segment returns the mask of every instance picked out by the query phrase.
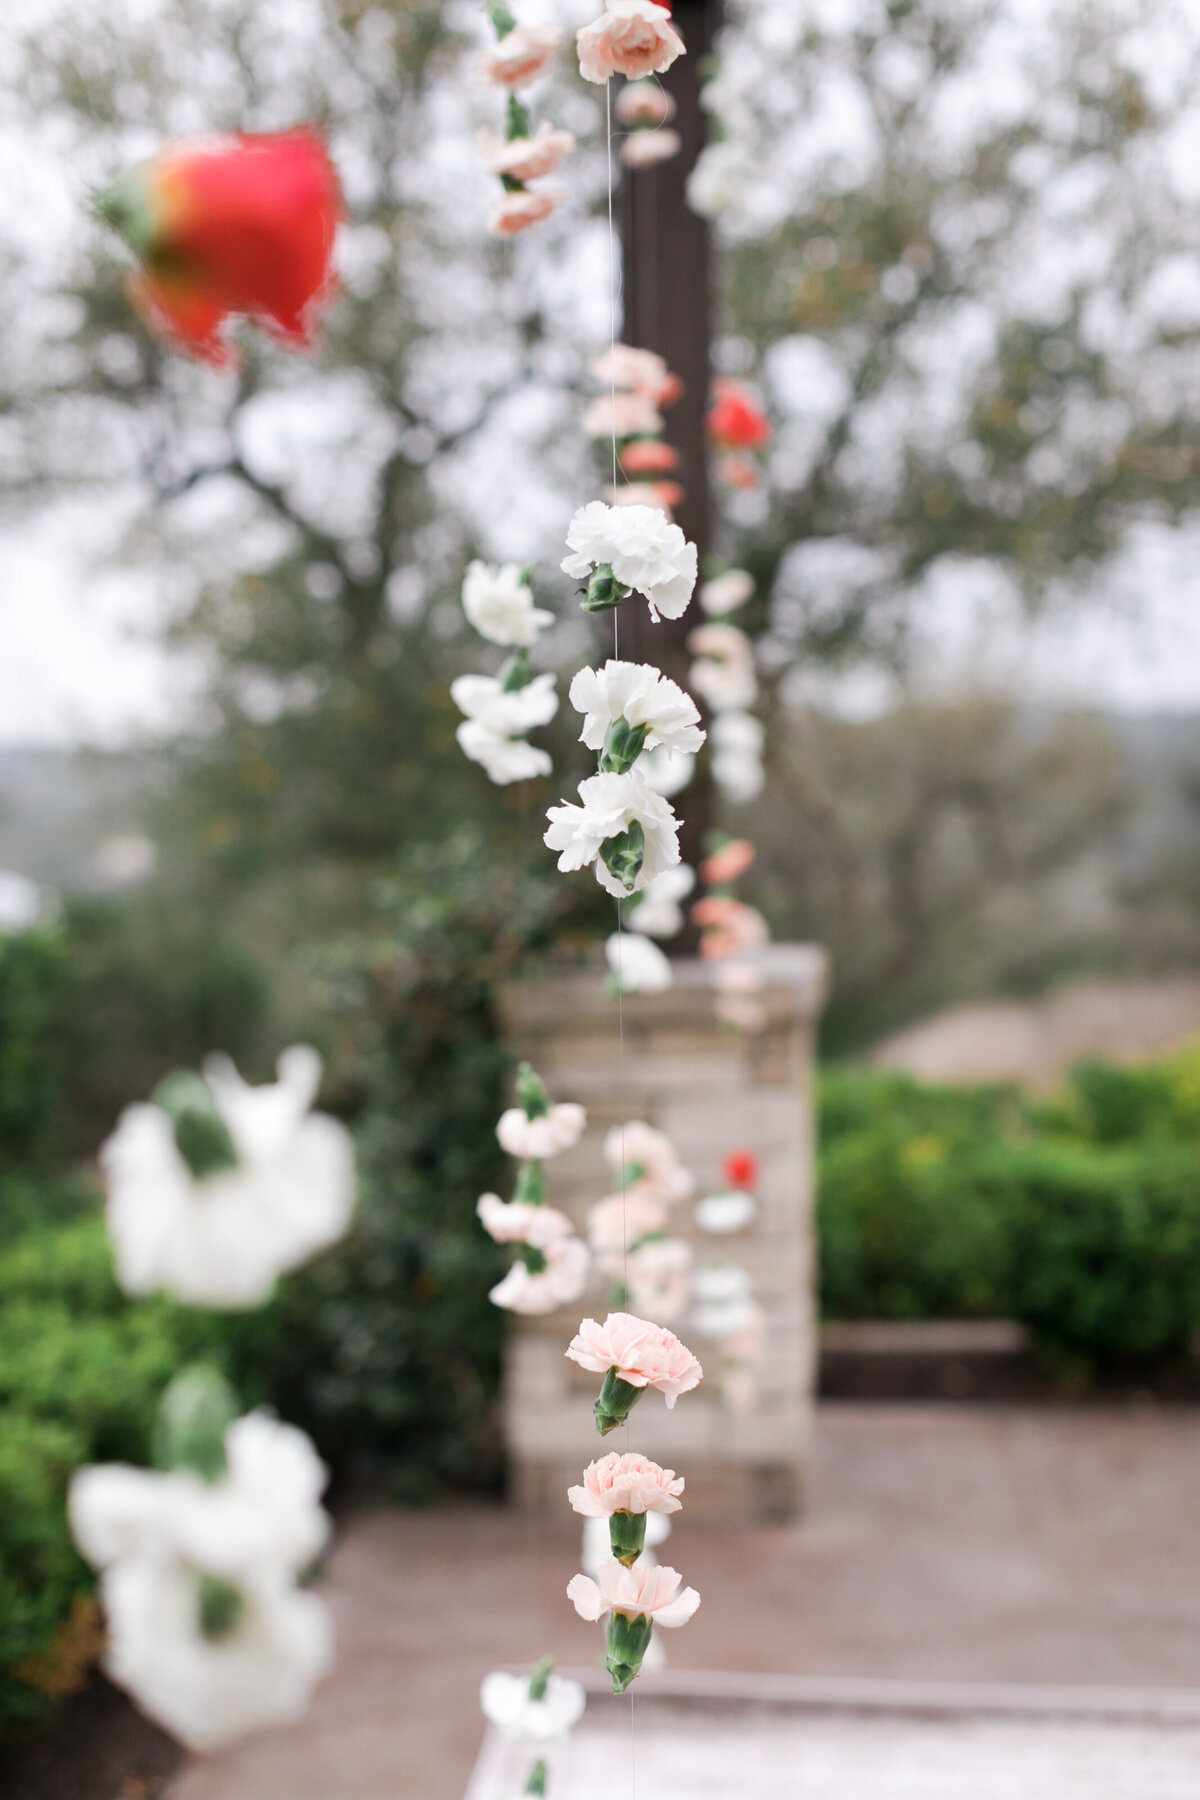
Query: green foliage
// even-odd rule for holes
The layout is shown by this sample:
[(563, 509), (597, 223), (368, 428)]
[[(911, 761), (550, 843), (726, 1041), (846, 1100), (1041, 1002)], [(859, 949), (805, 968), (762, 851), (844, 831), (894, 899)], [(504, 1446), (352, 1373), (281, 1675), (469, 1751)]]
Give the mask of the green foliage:
[(1062, 1094), (1049, 1103), (1024, 1100), (1011, 1090), (928, 1087), (902, 1076), (833, 1070), (822, 1081), (819, 1206), (822, 1304), (827, 1317), (1011, 1316), (1026, 1323), (1046, 1350), (1077, 1371), (1160, 1358), (1181, 1350), (1200, 1321), (1200, 1051), (1191, 1051), (1139, 1069), (1081, 1064)]

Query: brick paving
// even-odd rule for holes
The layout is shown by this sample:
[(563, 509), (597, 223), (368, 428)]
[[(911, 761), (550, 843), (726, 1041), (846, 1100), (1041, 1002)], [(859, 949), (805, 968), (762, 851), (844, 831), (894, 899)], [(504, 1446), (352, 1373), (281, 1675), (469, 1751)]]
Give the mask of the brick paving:
[[(1195, 1497), (1200, 1488), (1200, 1413), (1150, 1409), (987, 1409), (858, 1405), (821, 1408), (813, 1494), (805, 1520), (783, 1527), (681, 1520), (668, 1556), (705, 1598), (693, 1624), (666, 1639), (673, 1667), (923, 1679), (1190, 1686), (1200, 1683), (1200, 1542)], [(188, 1765), (170, 1790), (171, 1800), (460, 1800), (481, 1738), (477, 1683), (490, 1667), (555, 1651), (565, 1664), (584, 1665), (596, 1654), (599, 1629), (577, 1622), (561, 1592), (577, 1565), (577, 1535), (566, 1512), (542, 1525), (493, 1506), (423, 1512), (375, 1511), (349, 1520), (336, 1551), (326, 1592), (338, 1619), (340, 1663), (304, 1724)]]

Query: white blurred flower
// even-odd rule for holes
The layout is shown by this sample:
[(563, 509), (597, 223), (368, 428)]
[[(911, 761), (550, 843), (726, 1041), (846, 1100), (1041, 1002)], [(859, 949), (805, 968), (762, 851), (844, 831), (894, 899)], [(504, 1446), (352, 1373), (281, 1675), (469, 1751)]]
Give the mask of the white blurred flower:
[(757, 1216), (758, 1204), (754, 1196), (740, 1190), (729, 1191), (708, 1195), (697, 1201), (694, 1210), (694, 1218), (697, 1228), (706, 1234), (725, 1235), (738, 1232), (749, 1226)]
[(666, 1134), (642, 1121), (634, 1121), (611, 1128), (604, 1141), (604, 1157), (618, 1178), (629, 1170), (634, 1171), (631, 1184), (625, 1189), (627, 1197), (647, 1197), (669, 1205), (690, 1197), (695, 1187), (694, 1179), (682, 1162), (674, 1145)]
[(702, 584), (699, 591), (699, 602), (704, 612), (713, 617), (723, 617), (741, 609), (753, 598), (755, 591), (755, 581), (748, 572), (740, 569), (733, 569)]
[(107, 1187), (107, 1222), (120, 1286), (132, 1296), (164, 1289), (189, 1305), (239, 1309), (263, 1304), (278, 1277), (342, 1237), (350, 1222), (355, 1196), (354, 1152), (350, 1135), (338, 1121), (310, 1110), (320, 1082), (321, 1061), (314, 1049), (296, 1045), (279, 1056), (277, 1084), (249, 1087), (226, 1057), (209, 1057), (204, 1069), (216, 1121), (226, 1131), (236, 1163), (196, 1176), (178, 1145), (175, 1121), (159, 1104), (141, 1103), (127, 1107), (99, 1155)]
[(630, 1250), (625, 1264), (630, 1308), (638, 1315), (659, 1324), (671, 1325), (681, 1318), (688, 1307), (690, 1289), (689, 1278), (693, 1256), (690, 1245), (679, 1239), (650, 1240)]
[(692, 631), (687, 643), (698, 659), (692, 666), (689, 677), (692, 685), (714, 712), (747, 709), (755, 703), (758, 691), (753, 650), (750, 640), (737, 626), (711, 622)]
[(451, 697), (467, 719), (456, 730), (457, 741), (469, 759), (482, 765), (497, 786), (553, 772), (548, 753), (523, 741), (526, 731), (549, 723), (557, 713), (559, 703), (552, 671), (538, 675), (521, 688), (507, 690), (498, 678), (479, 675), (463, 675), (450, 684)]
[(675, 129), (638, 129), (627, 135), (621, 144), (620, 159), (626, 168), (637, 170), (656, 166), (675, 157), (682, 150), (682, 138)]
[(562, 561), (563, 572), (577, 579), (586, 579), (599, 566), (611, 567), (617, 582), (641, 593), (648, 601), (652, 619), (681, 617), (687, 608), (698, 577), (697, 547), (687, 541), (681, 529), (656, 508), (637, 506), (610, 507), (601, 502), (593, 502), (575, 512), (566, 539), (572, 554)]
[(684, 928), (685, 916), (679, 903), (691, 893), (695, 885), (695, 872), (688, 864), (682, 864), (664, 873), (642, 892), (642, 897), (628, 919), (633, 931), (668, 940)]
[(731, 138), (710, 143), (702, 151), (687, 181), (686, 190), (688, 204), (691, 210), (703, 217), (713, 219), (735, 208), (746, 194), (759, 185), (760, 172), (744, 146)]
[(735, 1264), (695, 1270), (692, 1279), (692, 1308), (689, 1318), (690, 1329), (711, 1341), (722, 1341), (753, 1328), (762, 1311), (753, 1298), (753, 1281), (748, 1271)]
[(765, 777), (762, 761), (762, 750), (765, 733), (761, 721), (742, 711), (732, 710), (717, 715), (713, 720), (710, 733), (712, 748), (711, 770), (713, 779), (726, 798), (737, 804), (748, 804), (758, 797), (764, 785)]
[(605, 953), (610, 971), (620, 991), (625, 994), (643, 993), (652, 994), (666, 991), (672, 986), (673, 976), (670, 961), (651, 939), (633, 929), (613, 934), (606, 940)]
[(19, 932), (33, 925), (46, 909), (45, 895), (39, 884), (16, 871), (0, 870), (0, 932)]
[(586, 1244), (576, 1236), (553, 1241), (540, 1252), (546, 1266), (539, 1270), (532, 1270), (522, 1261), (515, 1262), (505, 1277), (489, 1292), (489, 1299), (499, 1307), (526, 1315), (545, 1315), (578, 1298), (586, 1287), (591, 1260)]
[(149, 1715), (195, 1750), (207, 1749), (303, 1713), (313, 1687), (332, 1662), (332, 1629), (326, 1609), (316, 1597), (298, 1590), (294, 1581), (327, 1541), (329, 1522), (318, 1502), (327, 1474), (304, 1434), (259, 1413), (235, 1421), (225, 1434), (227, 1473), (212, 1484), (187, 1471), (159, 1473), (116, 1465), (84, 1468), (73, 1478), (68, 1509), (79, 1550), (101, 1571), (101, 1594), (110, 1635), (105, 1670)]
[(535, 644), (540, 633), (554, 623), (554, 613), (535, 608), (532, 590), (522, 577), (520, 568), (515, 564), (496, 566), (475, 560), (466, 569), (462, 592), (462, 604), (467, 618), (474, 628), (489, 641), (508, 647), (528, 648)]
[(581, 1104), (568, 1102), (552, 1105), (547, 1113), (530, 1118), (522, 1107), (509, 1108), (503, 1113), (496, 1128), (498, 1141), (507, 1154), (520, 1160), (545, 1161), (577, 1145), (586, 1126), (586, 1110)]
[(649, 787), (665, 799), (670, 799), (687, 788), (694, 776), (696, 760), (694, 756), (663, 749), (644, 753), (638, 764), (638, 770)]
[(578, 1682), (553, 1674), (548, 1677), (544, 1699), (530, 1699), (530, 1678), (496, 1670), (484, 1678), (479, 1698), (484, 1715), (505, 1737), (522, 1741), (549, 1742), (566, 1736), (584, 1713), (587, 1693)]
[(694, 755), (705, 742), (705, 734), (699, 727), (699, 710), (689, 695), (654, 666), (609, 660), (599, 669), (584, 667), (575, 674), (570, 687), (570, 701), (575, 710), (585, 715), (580, 739), (588, 748), (601, 752), (611, 725), (623, 718), (630, 727), (646, 727), (645, 749), (663, 747)]
[[(626, 774), (601, 774), (580, 782), (578, 792), (583, 805), (564, 804), (548, 809), (549, 827), (543, 838), (549, 849), (559, 852), (558, 870), (568, 872), (594, 864), (597, 881), (618, 899), (640, 890), (679, 862), (678, 822), (668, 803), (650, 789), (635, 768)], [(641, 867), (627, 880), (612, 872), (601, 856), (610, 840), (625, 838), (633, 826), (639, 827), (643, 838)]]

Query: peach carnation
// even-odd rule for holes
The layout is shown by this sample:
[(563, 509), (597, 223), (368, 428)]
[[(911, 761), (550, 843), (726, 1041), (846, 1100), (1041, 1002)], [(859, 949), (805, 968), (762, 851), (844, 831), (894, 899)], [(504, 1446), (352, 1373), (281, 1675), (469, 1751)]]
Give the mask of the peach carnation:
[(725, 885), (736, 881), (753, 866), (756, 856), (755, 846), (748, 840), (736, 838), (730, 840), (703, 861), (700, 867), (701, 878), (709, 885)]
[(580, 1617), (592, 1623), (609, 1612), (631, 1618), (644, 1617), (664, 1627), (675, 1628), (688, 1622), (699, 1607), (700, 1595), (690, 1587), (680, 1593), (681, 1574), (666, 1566), (640, 1563), (627, 1570), (614, 1559), (601, 1564), (596, 1582), (583, 1575), (576, 1575), (568, 1585), (567, 1593)]
[(526, 1161), (545, 1161), (577, 1145), (586, 1126), (586, 1111), (580, 1104), (562, 1103), (551, 1107), (547, 1113), (530, 1119), (521, 1106), (508, 1109), (502, 1115), (496, 1127), (496, 1134), (501, 1147), (512, 1157)]
[(666, 1224), (667, 1210), (664, 1202), (650, 1195), (632, 1192), (609, 1196), (593, 1205), (588, 1211), (588, 1239), (594, 1254), (598, 1257), (609, 1258), (620, 1255), (627, 1247), (636, 1246), (644, 1237), (660, 1233)]
[(646, 435), (653, 436), (662, 431), (664, 422), (650, 393), (641, 389), (605, 394), (593, 400), (584, 414), (581, 428), (587, 437), (595, 439), (611, 438), (624, 439)]
[(617, 72), (634, 79), (664, 72), (687, 50), (683, 40), (673, 24), (668, 10), (650, 0), (611, 0), (602, 17), (576, 33), (581, 75), (592, 83), (603, 85)]
[(633, 1121), (621, 1126), (614, 1126), (605, 1137), (604, 1154), (609, 1165), (618, 1176), (632, 1171), (626, 1194), (650, 1197), (668, 1205), (688, 1199), (694, 1191), (696, 1181), (683, 1164), (671, 1140), (662, 1132), (641, 1121)]
[(671, 446), (659, 440), (640, 439), (627, 444), (621, 452), (620, 459), (622, 470), (628, 475), (633, 476), (670, 474), (677, 469), (680, 459), (679, 452)]
[(490, 224), (492, 234), (501, 237), (513, 237), (548, 218), (554, 211), (558, 203), (558, 197), (550, 192), (521, 189), (505, 193), (493, 209)]
[(687, 1309), (690, 1296), (690, 1274), (693, 1257), (691, 1246), (682, 1239), (651, 1239), (630, 1251), (626, 1261), (628, 1303), (661, 1324), (669, 1324), (680, 1318)]
[(617, 1512), (644, 1514), (651, 1512), (667, 1514), (681, 1510), (684, 1478), (637, 1453), (611, 1453), (589, 1464), (584, 1473), (582, 1485), (569, 1488), (567, 1497), (573, 1509), (584, 1517), (603, 1518)]
[(545, 1315), (578, 1298), (586, 1286), (590, 1261), (586, 1245), (574, 1236), (549, 1243), (542, 1252), (545, 1268), (533, 1271), (522, 1261), (516, 1261), (505, 1277), (489, 1292), (489, 1299), (499, 1307), (529, 1316)]
[(484, 59), (483, 72), (488, 79), (508, 89), (522, 87), (536, 80), (546, 69), (557, 51), (563, 35), (558, 27), (543, 25), (514, 28), (491, 48)]
[(615, 111), (619, 122), (626, 127), (660, 127), (670, 124), (676, 115), (677, 107), (674, 98), (655, 81), (644, 79), (624, 86), (615, 101)]
[(762, 949), (769, 941), (769, 930), (763, 917), (756, 909), (731, 898), (711, 896), (696, 903), (692, 909), (693, 921), (702, 928), (701, 954), (706, 960), (719, 961)]
[(575, 149), (575, 138), (571, 133), (543, 122), (535, 136), (518, 138), (506, 142), (496, 139), (489, 133), (480, 134), (488, 169), (491, 173), (523, 182), (538, 179), (554, 174), (563, 158)]
[(697, 1359), (670, 1330), (626, 1313), (610, 1313), (603, 1325), (586, 1318), (565, 1354), (588, 1371), (614, 1377), (629, 1388), (642, 1390), (651, 1385), (663, 1394), (670, 1410), (679, 1396), (697, 1387), (704, 1373)]
[(656, 481), (640, 481), (606, 489), (606, 497), (610, 505), (651, 507), (663, 513), (670, 519), (685, 497), (685, 491), (679, 483), (666, 480)]

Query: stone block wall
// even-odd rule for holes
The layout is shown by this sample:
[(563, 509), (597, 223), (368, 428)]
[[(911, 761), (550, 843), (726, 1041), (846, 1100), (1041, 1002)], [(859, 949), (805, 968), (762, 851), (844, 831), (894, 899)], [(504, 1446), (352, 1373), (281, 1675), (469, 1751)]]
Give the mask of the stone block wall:
[[(691, 1241), (698, 1265), (731, 1261), (749, 1270), (767, 1317), (767, 1349), (756, 1403), (743, 1412), (726, 1405), (717, 1384), (708, 1380), (669, 1411), (658, 1394), (647, 1394), (632, 1414), (628, 1445), (687, 1474), (689, 1510), (740, 1512), (775, 1518), (791, 1517), (802, 1504), (811, 1433), (816, 1360), (812, 1089), (814, 1028), (825, 993), (826, 957), (816, 946), (773, 945), (761, 954), (766, 1022), (761, 1032), (743, 1033), (718, 1022), (709, 964), (676, 963), (676, 984), (667, 994), (627, 996), (620, 1010), (595, 973), (562, 976), (512, 988), (504, 995), (504, 1023), (513, 1051), (533, 1062), (556, 1100), (580, 1101), (588, 1109), (589, 1127), (579, 1148), (549, 1163), (550, 1203), (566, 1211), (585, 1234), (587, 1207), (613, 1189), (601, 1150), (610, 1127), (640, 1118), (666, 1132), (697, 1179), (697, 1196), (722, 1190), (722, 1159), (733, 1149), (751, 1149), (761, 1162), (758, 1218), (744, 1232), (715, 1238), (696, 1231), (690, 1202), (674, 1208), (670, 1231)], [(527, 1509), (561, 1505), (564, 1490), (594, 1456), (626, 1445), (623, 1430), (602, 1443), (590, 1417), (598, 1382), (564, 1357), (580, 1316), (605, 1316), (604, 1283), (598, 1279), (581, 1302), (546, 1319), (513, 1318), (507, 1353), (504, 1410), (513, 1499)], [(704, 1363), (706, 1346), (680, 1322), (674, 1327)]]

